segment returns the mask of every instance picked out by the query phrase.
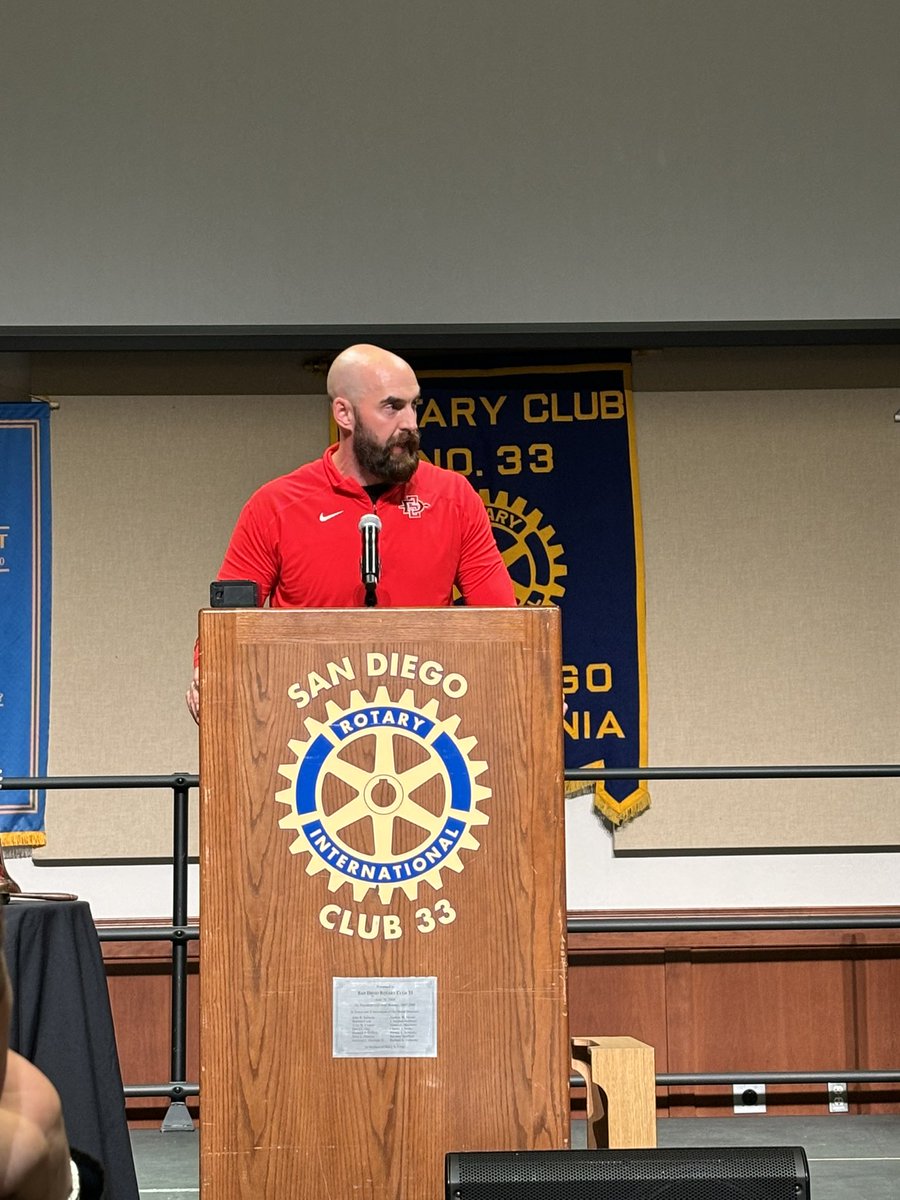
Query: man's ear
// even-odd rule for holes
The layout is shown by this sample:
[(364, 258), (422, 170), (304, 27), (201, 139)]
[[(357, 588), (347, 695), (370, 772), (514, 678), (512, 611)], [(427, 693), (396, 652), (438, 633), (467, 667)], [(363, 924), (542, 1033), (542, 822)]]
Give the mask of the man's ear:
[(353, 406), (349, 400), (339, 396), (332, 401), (332, 412), (334, 420), (338, 428), (346, 432), (352, 432), (355, 422), (355, 414)]

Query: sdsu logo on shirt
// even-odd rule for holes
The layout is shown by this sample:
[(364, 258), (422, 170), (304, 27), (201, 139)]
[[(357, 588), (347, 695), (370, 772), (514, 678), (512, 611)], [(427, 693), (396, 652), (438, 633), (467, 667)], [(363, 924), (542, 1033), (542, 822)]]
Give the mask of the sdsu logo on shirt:
[(417, 495), (409, 495), (401, 502), (400, 507), (407, 517), (414, 518), (419, 518), (425, 510), (430, 507), (430, 504), (421, 500)]

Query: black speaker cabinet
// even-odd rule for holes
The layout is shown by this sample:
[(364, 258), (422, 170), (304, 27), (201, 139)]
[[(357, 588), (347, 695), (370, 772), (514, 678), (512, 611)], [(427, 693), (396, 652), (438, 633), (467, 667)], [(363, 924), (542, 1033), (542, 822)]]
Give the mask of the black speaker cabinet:
[(446, 1200), (809, 1200), (809, 1171), (805, 1151), (798, 1147), (726, 1148), (705, 1149), (660, 1149), (474, 1152), (452, 1153), (446, 1156)]

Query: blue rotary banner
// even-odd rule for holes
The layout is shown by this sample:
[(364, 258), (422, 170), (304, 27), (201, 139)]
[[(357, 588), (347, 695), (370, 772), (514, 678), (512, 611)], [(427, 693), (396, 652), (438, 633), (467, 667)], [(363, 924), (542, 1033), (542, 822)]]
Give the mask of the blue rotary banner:
[[(42, 776), (46, 771), (49, 702), (51, 561), (49, 408), (45, 403), (0, 403), (0, 778)], [(5, 847), (31, 847), (45, 845), (43, 791), (0, 791), (0, 843)]]
[[(557, 604), (563, 611), (563, 689), (569, 708), (564, 720), (567, 768), (645, 766), (647, 734), (643, 562), (639, 494), (629, 366), (604, 364), (419, 373), (423, 388), (419, 420), (425, 458), (466, 475), (481, 494), (521, 605)], [(644, 783), (636, 779), (568, 787), (570, 791), (593, 791), (597, 808), (617, 825), (650, 805)]]

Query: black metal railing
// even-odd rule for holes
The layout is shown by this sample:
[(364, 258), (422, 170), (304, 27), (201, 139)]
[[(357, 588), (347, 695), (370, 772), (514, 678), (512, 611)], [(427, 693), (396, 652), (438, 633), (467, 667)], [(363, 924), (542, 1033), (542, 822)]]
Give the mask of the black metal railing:
[(88, 776), (0, 778), (0, 790), (168, 789), (173, 792), (172, 925), (98, 926), (98, 938), (104, 942), (151, 941), (171, 942), (170, 1080), (165, 1082), (124, 1085), (125, 1098), (169, 1097), (169, 1109), (163, 1122), (163, 1129), (170, 1130), (194, 1127), (184, 1107), (186, 1098), (199, 1095), (199, 1084), (187, 1081), (187, 992), (188, 942), (199, 939), (199, 926), (188, 924), (188, 874), (189, 792), (200, 784), (197, 775), (185, 773), (169, 775)]
[[(675, 932), (808, 929), (812, 930), (886, 928), (900, 928), (900, 916), (858, 913), (845, 916), (647, 917), (608, 917), (568, 918), (567, 933)], [(565, 772), (566, 782), (626, 779), (655, 780), (676, 780), (858, 778), (879, 778), (900, 777), (900, 765), (890, 764), (830, 765), (597, 768), (572, 769)], [(770, 1071), (657, 1073), (657, 1086), (694, 1086), (746, 1084), (797, 1084), (828, 1083), (837, 1079), (849, 1083), (900, 1083), (900, 1068), (883, 1070), (854, 1070), (836, 1068), (826, 1071)], [(570, 1076), (570, 1086), (584, 1086), (581, 1077)]]
[[(199, 785), (199, 776), (185, 773), (162, 776), (0, 777), (0, 790), (170, 789), (173, 794), (173, 844), (172, 925), (99, 926), (100, 941), (170, 941), (172, 946), (171, 1028), (171, 1079), (167, 1082), (125, 1085), (124, 1092), (127, 1098), (169, 1097), (170, 1105), (162, 1129), (193, 1128), (183, 1101), (199, 1094), (199, 1085), (186, 1080), (188, 942), (199, 939), (199, 926), (187, 924), (189, 792)], [(789, 929), (900, 928), (900, 916), (858, 913), (845, 916), (749, 917), (575, 917), (567, 919), (567, 933), (598, 933)], [(565, 771), (566, 782), (625, 779), (678, 780), (900, 777), (900, 764), (851, 765), (588, 768)], [(852, 1070), (838, 1067), (827, 1071), (760, 1071), (685, 1073), (657, 1073), (657, 1086), (682, 1086), (827, 1083), (837, 1079), (849, 1083), (900, 1083), (900, 1069)], [(571, 1087), (584, 1085), (578, 1075), (570, 1077)]]

